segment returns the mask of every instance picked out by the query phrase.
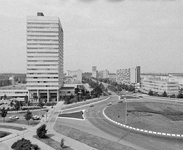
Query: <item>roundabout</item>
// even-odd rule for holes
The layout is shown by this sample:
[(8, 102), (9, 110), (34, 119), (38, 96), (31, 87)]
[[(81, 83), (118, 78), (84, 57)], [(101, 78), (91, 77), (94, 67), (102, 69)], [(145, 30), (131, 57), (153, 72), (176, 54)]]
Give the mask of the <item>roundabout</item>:
[(127, 102), (129, 106), (126, 106), (126, 103), (118, 103), (104, 109), (103, 111), (103, 115), (110, 121), (124, 128), (132, 130), (138, 132), (146, 134), (150, 134), (154, 135), (172, 137), (183, 138), (183, 112), (182, 110), (183, 106), (179, 104), (175, 104), (155, 102), (147, 102), (133, 101), (129, 101), (131, 102)]

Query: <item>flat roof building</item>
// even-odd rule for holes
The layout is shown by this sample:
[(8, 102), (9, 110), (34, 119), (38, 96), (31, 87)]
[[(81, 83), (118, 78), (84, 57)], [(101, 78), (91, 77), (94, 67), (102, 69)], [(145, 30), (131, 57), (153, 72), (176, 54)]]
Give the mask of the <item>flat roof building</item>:
[(28, 16), (27, 19), (27, 76), (26, 74), (27, 81), (27, 85), (28, 95), (30, 99), (36, 96), (42, 99), (47, 99), (48, 102), (51, 98), (59, 100), (59, 90), (63, 85), (63, 79), (64, 75), (63, 70), (63, 30), (60, 21), (58, 17), (46, 17), (43, 13), (39, 12), (36, 16)]

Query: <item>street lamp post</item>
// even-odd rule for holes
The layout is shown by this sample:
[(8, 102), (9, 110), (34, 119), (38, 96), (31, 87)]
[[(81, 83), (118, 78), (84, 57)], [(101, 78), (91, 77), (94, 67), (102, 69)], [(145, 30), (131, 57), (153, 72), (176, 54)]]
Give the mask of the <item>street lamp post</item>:
[(124, 98), (125, 102), (125, 126), (127, 123), (127, 114), (128, 116), (127, 111), (127, 102), (126, 98)]

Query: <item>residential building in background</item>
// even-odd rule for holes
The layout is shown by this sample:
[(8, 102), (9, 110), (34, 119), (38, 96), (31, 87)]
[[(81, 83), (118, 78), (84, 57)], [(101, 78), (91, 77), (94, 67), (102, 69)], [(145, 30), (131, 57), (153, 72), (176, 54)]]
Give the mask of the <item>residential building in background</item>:
[(109, 73), (108, 75), (108, 79), (114, 82), (116, 82), (116, 73)]
[(82, 83), (82, 70), (78, 69), (79, 70), (68, 70), (68, 75), (67, 76), (71, 78), (72, 78), (73, 81), (79, 81), (77, 82)]
[(97, 78), (98, 76), (97, 66), (92, 66), (92, 77)]
[(131, 68), (121, 69), (117, 70), (116, 77), (116, 82), (118, 83), (127, 84), (127, 85), (131, 84), (135, 84), (140, 83), (140, 66), (135, 67), (137, 68)]
[(59, 90), (63, 85), (63, 75), (64, 77), (63, 68), (63, 30), (60, 21), (58, 17), (50, 17), (44, 16), (44, 14), (38, 11), (37, 16), (31, 16), (27, 17), (27, 73), (26, 78), (27, 76), (27, 82), (26, 87), (28, 91), (28, 97), (31, 99), (35, 97), (42, 99), (47, 99), (47, 101), (52, 100), (59, 100)]
[(82, 72), (82, 77), (90, 78), (92, 75), (92, 73), (90, 72), (84, 72), (83, 74)]
[(103, 79), (108, 78), (109, 71), (107, 70), (101, 70), (103, 71), (99, 71), (98, 76), (98, 78), (102, 78)]

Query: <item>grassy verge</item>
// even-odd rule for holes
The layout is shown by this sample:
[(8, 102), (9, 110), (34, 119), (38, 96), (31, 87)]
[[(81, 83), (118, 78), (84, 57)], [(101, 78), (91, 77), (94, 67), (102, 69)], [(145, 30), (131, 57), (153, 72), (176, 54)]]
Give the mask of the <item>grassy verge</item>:
[(10, 134), (12, 134), (7, 132), (1, 131), (0, 131), (0, 138), (2, 138)]
[(82, 106), (83, 105), (88, 104), (99, 101), (106, 99), (108, 96), (102, 96), (104, 97), (100, 97), (98, 100), (98, 98), (84, 101), (78, 102), (74, 104), (68, 104), (63, 107), (62, 110), (67, 110), (65, 109), (73, 108), (78, 106)]
[(26, 130), (24, 128), (15, 126), (7, 125), (0, 125), (0, 128), (5, 128), (12, 129), (20, 131)]
[(134, 150), (134, 149), (120, 144), (115, 142), (110, 141), (100, 137), (90, 134), (74, 128), (59, 124), (55, 124), (54, 129), (57, 132), (71, 138), (76, 140), (80, 142), (88, 145), (99, 150)]
[(77, 111), (79, 112), (69, 113), (63, 114), (59, 114), (59, 117), (68, 117), (73, 118), (84, 119), (83, 116), (83, 112), (81, 111)]
[[(39, 140), (49, 146), (55, 149), (55, 150), (59, 150), (63, 149), (60, 147), (60, 143), (59, 142), (54, 140), (49, 137), (49, 134), (47, 138), (40, 138), (37, 136), (35, 136), (33, 137)], [(74, 150), (72, 148), (66, 146), (65, 145), (64, 150)]]
[[(163, 103), (157, 102), (159, 103), (151, 102), (129, 102), (127, 105), (127, 123), (128, 125), (133, 127), (152, 131), (169, 133), (176, 134), (183, 134), (183, 112), (182, 110), (183, 106), (176, 104)], [(125, 122), (125, 116), (126, 108), (125, 103), (118, 103), (117, 105), (113, 105), (105, 109), (105, 114), (111, 119), (117, 122), (124, 124)]]

